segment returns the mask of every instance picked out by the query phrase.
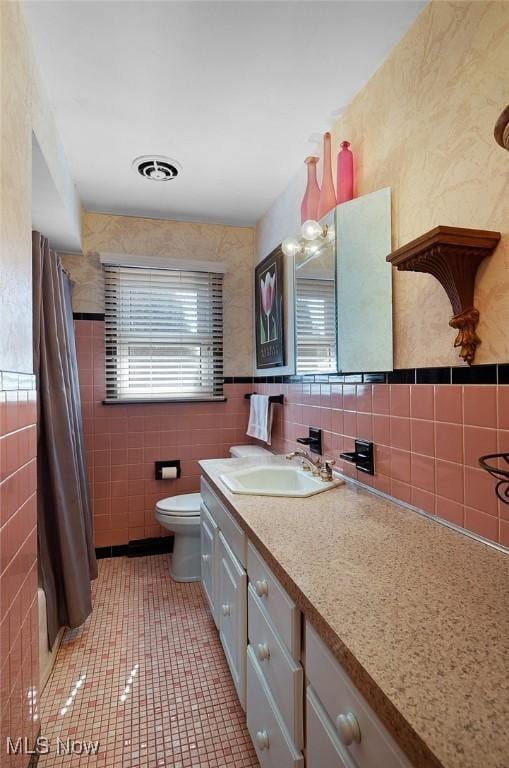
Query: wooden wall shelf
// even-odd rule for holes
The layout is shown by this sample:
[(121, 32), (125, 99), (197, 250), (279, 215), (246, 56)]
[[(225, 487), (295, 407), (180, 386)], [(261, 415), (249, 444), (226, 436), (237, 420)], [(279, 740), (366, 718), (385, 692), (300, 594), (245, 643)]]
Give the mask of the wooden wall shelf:
[(496, 232), (444, 226), (438, 226), (390, 254), (386, 260), (401, 271), (413, 271), (431, 274), (440, 282), (450, 300), (454, 314), (448, 324), (459, 331), (453, 346), (461, 348), (459, 354), (469, 365), (474, 361), (476, 348), (482, 342), (475, 331), (479, 318), (479, 312), (474, 306), (474, 287), (477, 270), (482, 260), (493, 253), (500, 239), (500, 233)]

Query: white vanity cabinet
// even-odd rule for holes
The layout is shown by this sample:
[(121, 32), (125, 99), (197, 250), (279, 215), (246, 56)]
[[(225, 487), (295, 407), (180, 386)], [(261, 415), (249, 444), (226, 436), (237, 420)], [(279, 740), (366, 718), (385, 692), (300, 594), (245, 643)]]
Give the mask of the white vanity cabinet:
[(202, 586), (216, 624), (227, 661), (241, 704), (246, 712), (247, 725), (261, 768), (411, 768), (411, 764), (367, 704), (344, 670), (309, 623), (303, 624), (301, 612), (232, 515), (206, 480), (201, 478), (201, 497)]
[(305, 632), (305, 668), (307, 681), (306, 698), (306, 768), (412, 768), (410, 763), (368, 705), (345, 672), (310, 624), (306, 621)]
[(235, 521), (230, 513), (216, 495), (206, 480), (201, 478), (201, 502), (202, 587), (216, 624), (227, 661), (241, 705), (245, 710), (246, 702), (246, 659), (247, 637), (247, 576), (245, 568), (247, 563), (247, 540), (245, 534)]

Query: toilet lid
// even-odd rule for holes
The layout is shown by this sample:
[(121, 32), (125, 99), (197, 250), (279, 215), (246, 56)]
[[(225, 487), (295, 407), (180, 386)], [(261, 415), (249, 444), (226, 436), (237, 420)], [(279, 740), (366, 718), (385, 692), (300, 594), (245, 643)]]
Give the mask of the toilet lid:
[(201, 497), (200, 493), (193, 493), (189, 494), (184, 494), (166, 498), (161, 500), (156, 503), (156, 508), (160, 513), (168, 515), (189, 516), (195, 516), (200, 514), (200, 507)]

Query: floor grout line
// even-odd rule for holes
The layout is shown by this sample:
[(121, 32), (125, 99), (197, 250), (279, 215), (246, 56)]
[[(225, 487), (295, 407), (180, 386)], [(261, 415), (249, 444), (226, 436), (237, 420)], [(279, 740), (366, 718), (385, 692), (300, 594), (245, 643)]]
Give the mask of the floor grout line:
[[(215, 626), (203, 599), (199, 583), (177, 584), (170, 579), (167, 554), (149, 557), (106, 559), (99, 561), (99, 576), (93, 587), (94, 612), (80, 629), (66, 631), (51, 675), (40, 702), (42, 735), (49, 740), (50, 752), (39, 757), (39, 768), (49, 768), (85, 765), (89, 768), (218, 768), (225, 766), (256, 768), (258, 763), (245, 723), (245, 716), (237, 697)], [(69, 737), (78, 747), (82, 741), (99, 742), (97, 755), (57, 754), (60, 739), (65, 745)]]

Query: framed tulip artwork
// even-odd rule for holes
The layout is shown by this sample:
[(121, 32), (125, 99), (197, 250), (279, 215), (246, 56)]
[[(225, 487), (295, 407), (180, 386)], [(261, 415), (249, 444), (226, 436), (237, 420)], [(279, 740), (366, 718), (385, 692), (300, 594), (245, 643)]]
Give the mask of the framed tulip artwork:
[(284, 348), (283, 263), (283, 255), (280, 245), (255, 268), (255, 315), (256, 337), (256, 355), (258, 368), (270, 368), (284, 365)]

